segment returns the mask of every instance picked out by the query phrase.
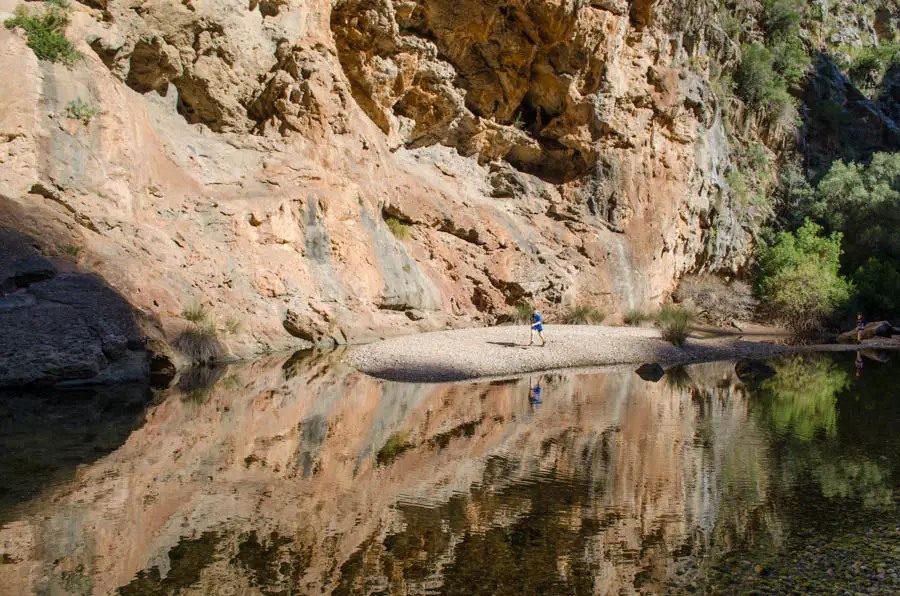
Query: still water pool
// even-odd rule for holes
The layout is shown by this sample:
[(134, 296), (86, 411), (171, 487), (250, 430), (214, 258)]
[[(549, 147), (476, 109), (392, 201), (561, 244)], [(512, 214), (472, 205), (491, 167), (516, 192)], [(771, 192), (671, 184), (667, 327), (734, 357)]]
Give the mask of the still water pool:
[(861, 371), (854, 356), (789, 355), (770, 362), (778, 374), (767, 380), (743, 384), (728, 361), (673, 368), (656, 384), (627, 371), (588, 374), (554, 373), (501, 382), (437, 385), (392, 384), (366, 377), (341, 364), (342, 353), (269, 360), (186, 375), (170, 390), (153, 393), (141, 387), (94, 393), (0, 394), (0, 594), (391, 594), (900, 593), (900, 367), (879, 354), (865, 354)]

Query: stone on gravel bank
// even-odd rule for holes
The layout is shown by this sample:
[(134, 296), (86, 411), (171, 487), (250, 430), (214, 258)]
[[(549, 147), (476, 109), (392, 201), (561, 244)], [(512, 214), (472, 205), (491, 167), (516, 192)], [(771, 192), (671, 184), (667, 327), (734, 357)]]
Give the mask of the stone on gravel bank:
[[(890, 338), (894, 333), (894, 328), (888, 321), (879, 321), (867, 324), (862, 334), (862, 339), (872, 339), (876, 337)], [(838, 343), (845, 344), (857, 344), (857, 330), (853, 329), (839, 335), (837, 339)]]

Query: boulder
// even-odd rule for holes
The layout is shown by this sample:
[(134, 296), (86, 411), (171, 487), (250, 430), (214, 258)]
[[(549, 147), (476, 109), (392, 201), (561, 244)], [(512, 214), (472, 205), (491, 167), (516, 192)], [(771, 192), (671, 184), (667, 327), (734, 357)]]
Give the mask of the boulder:
[(0, 387), (13, 387), (54, 384), (62, 381), (95, 377), (108, 363), (103, 353), (101, 340), (71, 306), (56, 304), (42, 304), (38, 306), (0, 311)]
[[(864, 329), (862, 335), (862, 340), (878, 337), (890, 338), (894, 330), (893, 326), (887, 321), (879, 321), (867, 324)], [(843, 344), (853, 344), (857, 343), (857, 330), (854, 329), (843, 333), (838, 336), (837, 342)]]
[(304, 316), (293, 310), (288, 309), (283, 320), (283, 327), (288, 333), (295, 337), (315, 344), (323, 337), (324, 332), (313, 317), (309, 316)]
[(664, 376), (665, 372), (661, 365), (657, 363), (649, 363), (643, 365), (634, 371), (642, 379), (646, 381), (655, 383), (661, 380)]
[(735, 373), (742, 382), (747, 383), (764, 380), (775, 376), (776, 370), (761, 361), (757, 360), (744, 359), (739, 361), (735, 365)]

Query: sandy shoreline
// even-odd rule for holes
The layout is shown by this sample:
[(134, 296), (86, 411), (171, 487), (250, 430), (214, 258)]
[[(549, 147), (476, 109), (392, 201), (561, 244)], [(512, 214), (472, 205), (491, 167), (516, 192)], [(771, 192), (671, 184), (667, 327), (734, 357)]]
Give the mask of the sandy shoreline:
[[(856, 351), (859, 347), (845, 345), (791, 346), (744, 339), (739, 336), (729, 336), (706, 339), (690, 338), (683, 348), (676, 347), (663, 340), (656, 328), (546, 325), (547, 346), (528, 346), (528, 326), (510, 326), (456, 330), (399, 337), (363, 346), (347, 355), (346, 361), (364, 373), (386, 380), (435, 383), (488, 378), (498, 378), (559, 369), (585, 369), (619, 365), (639, 365), (645, 363), (681, 364), (696, 362), (750, 358), (768, 358), (782, 353), (820, 351)], [(898, 349), (900, 341), (865, 341), (862, 349)]]

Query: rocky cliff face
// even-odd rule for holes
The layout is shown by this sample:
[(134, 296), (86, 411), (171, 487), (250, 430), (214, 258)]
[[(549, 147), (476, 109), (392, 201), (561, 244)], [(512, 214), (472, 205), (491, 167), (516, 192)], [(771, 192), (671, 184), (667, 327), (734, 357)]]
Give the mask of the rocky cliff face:
[[(709, 9), (686, 2), (385, 0), (206, 2), (111, 0), (76, 5), (68, 36), (84, 56), (70, 68), (36, 60), (21, 31), (0, 30), (0, 69), (7, 78), (0, 92), (0, 224), (81, 247), (77, 265), (98, 273), (144, 314), (157, 345), (172, 344), (190, 328), (181, 313), (202, 304), (227, 355), (242, 356), (308, 341), (348, 342), (393, 333), (491, 322), (525, 298), (548, 310), (588, 302), (613, 313), (662, 301), (685, 271), (738, 269), (745, 261), (750, 234), (734, 213), (723, 176), (729, 165), (729, 148), (706, 66), (711, 49), (725, 47), (703, 23)], [(77, 98), (97, 111), (93, 118), (73, 118), (67, 106)], [(15, 0), (1, 0), (0, 11), (12, 12)]]

